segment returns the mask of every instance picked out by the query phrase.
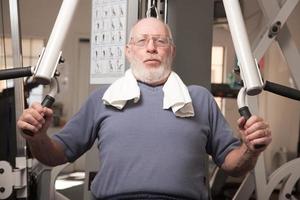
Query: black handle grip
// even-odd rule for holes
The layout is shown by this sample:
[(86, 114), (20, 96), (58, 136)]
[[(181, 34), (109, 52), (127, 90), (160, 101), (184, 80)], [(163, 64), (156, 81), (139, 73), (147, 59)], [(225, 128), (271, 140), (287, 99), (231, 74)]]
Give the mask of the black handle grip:
[(15, 79), (13, 78), (27, 77), (32, 76), (32, 73), (30, 65), (29, 67), (23, 67), (15, 68), (0, 70), (0, 80)]
[[(41, 104), (43, 107), (51, 108), (54, 102), (55, 102), (55, 98), (51, 97), (53, 96), (47, 95), (46, 95)], [(35, 135), (31, 132), (32, 131), (27, 130), (22, 130), (24, 134), (31, 136)]]
[[(240, 110), (238, 110), (241, 116), (243, 116), (246, 120), (247, 121), (252, 115), (248, 107), (249, 106), (245, 106), (240, 108), (238, 109)], [(255, 144), (254, 147), (255, 149), (259, 149), (265, 147), (265, 145), (263, 144)]]
[(292, 88), (282, 85), (268, 81), (265, 82), (264, 90), (271, 92), (278, 95), (286, 97), (292, 99), (300, 101), (300, 91), (293, 88)]
[(240, 110), (238, 110), (241, 116), (243, 116), (247, 121), (252, 115), (248, 107), (249, 106), (245, 106), (240, 108), (238, 109)]
[(47, 95), (46, 95), (41, 104), (43, 107), (51, 108), (54, 102), (55, 102), (55, 98), (51, 97), (53, 96)]

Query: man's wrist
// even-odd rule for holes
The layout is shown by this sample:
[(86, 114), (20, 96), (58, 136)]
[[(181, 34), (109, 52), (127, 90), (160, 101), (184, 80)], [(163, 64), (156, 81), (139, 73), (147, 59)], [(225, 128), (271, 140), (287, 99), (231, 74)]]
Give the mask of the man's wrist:
[(35, 134), (32, 136), (26, 136), (26, 139), (29, 144), (31, 144), (36, 145), (34, 144), (39, 143), (44, 140), (45, 140), (45, 137), (49, 137), (47, 135), (47, 133), (41, 132), (36, 134)]
[(253, 150), (250, 148), (244, 143), (242, 143), (242, 147), (244, 150), (244, 154), (247, 156), (251, 157), (255, 157), (255, 158), (259, 156), (260, 154), (260, 152), (258, 151)]

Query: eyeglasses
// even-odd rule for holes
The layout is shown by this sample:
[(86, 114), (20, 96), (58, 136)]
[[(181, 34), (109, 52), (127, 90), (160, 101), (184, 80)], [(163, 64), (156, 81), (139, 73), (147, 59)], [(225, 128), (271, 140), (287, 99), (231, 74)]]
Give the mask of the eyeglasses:
[(131, 43), (132, 43), (136, 46), (141, 47), (145, 47), (149, 42), (152, 38), (153, 44), (157, 47), (168, 47), (171, 43), (172, 45), (172, 40), (171, 38), (167, 36), (157, 35), (153, 35), (141, 34), (143, 35), (138, 35), (134, 37), (131, 38)]

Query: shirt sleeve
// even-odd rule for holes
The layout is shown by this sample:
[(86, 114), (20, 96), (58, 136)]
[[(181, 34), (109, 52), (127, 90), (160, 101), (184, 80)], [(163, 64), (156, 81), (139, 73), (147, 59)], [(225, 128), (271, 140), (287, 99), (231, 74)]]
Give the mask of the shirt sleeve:
[(97, 93), (93, 93), (87, 100), (81, 108), (68, 122), (60, 131), (52, 136), (53, 139), (57, 141), (63, 146), (65, 154), (69, 162), (73, 162), (78, 158), (84, 153), (91, 148), (94, 142), (97, 137), (97, 131), (95, 131), (95, 116), (97, 108), (100, 107), (96, 105), (101, 103), (101, 99)]
[(234, 136), (233, 132), (228, 123), (221, 112), (213, 97), (210, 95), (209, 115), (209, 119), (210, 127), (211, 131), (208, 137), (208, 142), (206, 148), (207, 152), (211, 155), (214, 161), (218, 166), (222, 165), (228, 153), (234, 149), (240, 146), (240, 140)]

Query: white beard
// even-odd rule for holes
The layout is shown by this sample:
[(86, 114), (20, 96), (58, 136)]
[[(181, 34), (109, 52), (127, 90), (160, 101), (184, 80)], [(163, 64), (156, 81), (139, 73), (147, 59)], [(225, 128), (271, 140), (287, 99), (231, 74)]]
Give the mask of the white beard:
[(166, 81), (171, 71), (171, 66), (172, 58), (168, 58), (166, 61), (157, 67), (153, 68), (147, 68), (144, 64), (133, 58), (131, 61), (131, 68), (133, 73), (137, 80), (152, 85), (163, 83), (163, 81)]

